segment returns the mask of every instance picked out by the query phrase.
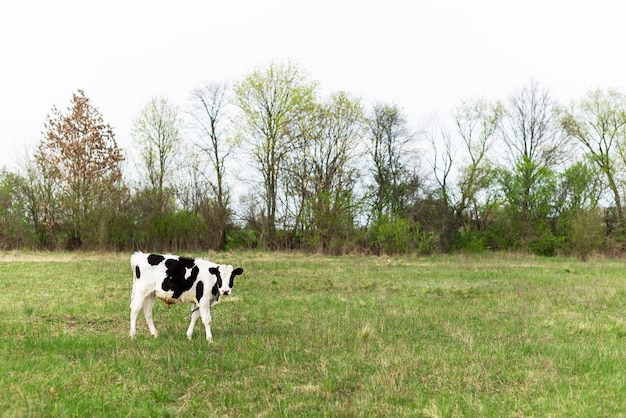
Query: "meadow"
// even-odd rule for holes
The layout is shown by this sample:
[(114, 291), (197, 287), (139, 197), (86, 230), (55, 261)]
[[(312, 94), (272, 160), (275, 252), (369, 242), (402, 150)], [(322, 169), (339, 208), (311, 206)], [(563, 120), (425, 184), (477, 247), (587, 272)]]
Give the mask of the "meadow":
[(129, 295), (132, 282), (128, 254), (0, 253), (0, 415), (9, 417), (70, 416), (124, 417), (163, 416), (255, 417), (384, 416), (462, 417), (543, 416), (626, 416), (626, 269), (622, 260), (594, 259), (584, 263), (574, 259), (502, 254), (419, 257), (327, 256), (254, 252), (212, 253), (210, 259), (243, 267), (246, 274), (237, 278), (233, 294), (212, 309), (214, 343), (206, 343), (203, 326), (198, 326), (191, 342), (185, 337), (189, 316), (189, 305), (155, 305), (155, 321), (160, 336), (152, 339), (141, 313), (136, 340), (128, 338)]

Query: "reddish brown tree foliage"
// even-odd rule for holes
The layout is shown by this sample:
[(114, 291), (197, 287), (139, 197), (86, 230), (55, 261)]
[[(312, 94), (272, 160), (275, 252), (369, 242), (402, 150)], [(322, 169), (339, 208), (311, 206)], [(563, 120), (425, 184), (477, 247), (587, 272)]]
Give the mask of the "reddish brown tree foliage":
[(120, 164), (124, 159), (117, 145), (111, 126), (105, 123), (98, 110), (92, 105), (81, 89), (72, 95), (71, 105), (66, 114), (62, 114), (56, 107), (52, 108), (51, 114), (47, 116), (43, 138), (38, 147), (35, 157), (45, 174), (55, 185), (60, 197), (61, 203), (71, 220), (72, 230), (70, 236), (72, 246), (80, 246), (87, 227), (87, 219), (92, 212), (108, 202), (111, 195), (119, 186), (122, 178)]

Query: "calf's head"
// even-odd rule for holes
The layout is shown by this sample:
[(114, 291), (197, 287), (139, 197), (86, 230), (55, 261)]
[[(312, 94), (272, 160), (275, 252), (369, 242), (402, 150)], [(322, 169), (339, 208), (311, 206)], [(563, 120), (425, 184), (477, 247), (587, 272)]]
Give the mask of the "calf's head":
[(240, 267), (234, 268), (230, 265), (220, 265), (216, 267), (210, 267), (209, 272), (217, 278), (215, 285), (213, 286), (212, 293), (214, 296), (229, 295), (232, 291), (234, 284), (235, 276), (243, 274), (244, 270)]

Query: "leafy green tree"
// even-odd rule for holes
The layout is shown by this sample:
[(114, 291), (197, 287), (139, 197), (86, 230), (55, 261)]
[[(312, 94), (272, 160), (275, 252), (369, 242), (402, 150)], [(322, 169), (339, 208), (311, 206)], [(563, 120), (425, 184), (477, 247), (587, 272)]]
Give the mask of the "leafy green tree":
[(576, 163), (568, 167), (557, 179), (558, 183), (557, 192), (554, 199), (557, 213), (555, 217), (558, 221), (556, 233), (564, 238), (564, 249), (585, 261), (593, 251), (601, 249), (604, 239), (604, 220), (599, 205), (603, 191), (602, 178), (599, 168), (587, 159)]
[[(554, 203), (554, 197), (556, 193), (556, 176), (553, 170), (545, 166), (540, 168), (536, 168), (536, 162), (526, 159), (521, 161), (511, 170), (501, 169), (499, 180), (506, 202), (505, 211), (507, 215), (510, 228), (507, 234), (509, 248), (525, 250), (529, 249), (542, 255), (553, 255), (558, 244), (554, 232), (554, 228), (550, 221), (555, 216)], [(533, 173), (533, 177), (530, 183), (527, 177), (528, 173)]]
[(132, 135), (138, 152), (144, 177), (142, 180), (149, 191), (155, 195), (155, 208), (157, 212), (163, 214), (167, 210), (169, 196), (164, 193), (167, 187), (174, 182), (174, 176), (176, 172), (176, 159), (179, 155), (180, 145), (180, 129), (182, 122), (178, 114), (178, 108), (167, 99), (162, 97), (160, 98), (152, 98), (133, 121)]
[(3, 169), (0, 173), (0, 248), (5, 249), (12, 249), (32, 246), (34, 242), (32, 232), (27, 215), (27, 203), (23, 191), (26, 184), (26, 179), (19, 175)]
[(309, 112), (313, 105), (315, 99), (317, 84), (308, 80), (307, 75), (293, 63), (273, 64), (263, 70), (256, 70), (234, 86), (235, 100), (242, 112), (241, 129), (240, 134), (243, 142), (251, 146), (251, 156), (262, 179), (264, 207), (261, 232), (263, 245), (267, 248), (275, 245), (280, 180), (286, 157), (289, 152), (297, 134), (297, 123), (304, 113)]
[(597, 89), (589, 92), (582, 99), (563, 111), (561, 121), (562, 125), (569, 135), (580, 142), (589, 155), (591, 160), (601, 171), (611, 192), (616, 211), (616, 229), (620, 231), (624, 223), (623, 202), (623, 174), (620, 163), (620, 155), (622, 162), (626, 162), (626, 95), (620, 91), (612, 89), (608, 90)]
[(559, 213), (574, 210), (587, 210), (597, 208), (604, 192), (601, 174), (598, 167), (590, 158), (586, 158), (567, 167), (559, 176), (559, 186), (554, 199), (555, 204), (559, 209)]

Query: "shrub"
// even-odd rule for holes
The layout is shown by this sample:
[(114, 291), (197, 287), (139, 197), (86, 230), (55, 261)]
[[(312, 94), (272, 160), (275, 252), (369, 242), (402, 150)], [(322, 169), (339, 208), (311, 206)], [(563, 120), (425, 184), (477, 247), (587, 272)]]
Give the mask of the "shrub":
[(386, 216), (382, 216), (379, 220), (370, 227), (370, 246), (373, 251), (378, 254), (404, 254), (414, 252), (421, 254), (428, 254), (433, 252), (436, 247), (436, 233), (422, 231), (418, 222), (400, 218), (395, 218), (391, 219)]

